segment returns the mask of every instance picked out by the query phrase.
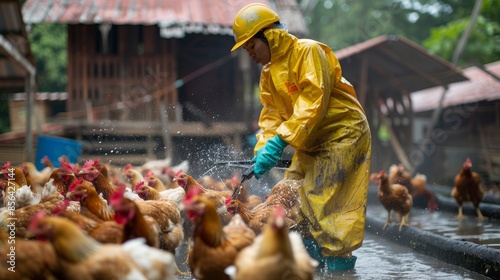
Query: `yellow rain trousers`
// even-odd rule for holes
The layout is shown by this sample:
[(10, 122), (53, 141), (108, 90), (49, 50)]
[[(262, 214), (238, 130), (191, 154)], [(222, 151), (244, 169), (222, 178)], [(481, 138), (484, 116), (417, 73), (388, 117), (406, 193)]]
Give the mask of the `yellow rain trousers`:
[(298, 39), (283, 29), (272, 28), (264, 31), (271, 50), (271, 61), (262, 70), (260, 84), (260, 96), (263, 107), (259, 121), (262, 132), (257, 135), (257, 142), (254, 152), (264, 146), (266, 141), (277, 134), (296, 149), (292, 164), (285, 173), (285, 179), (304, 179), (303, 187), (300, 192), (301, 204), (301, 223), (305, 223), (309, 232), (321, 247), (323, 256), (350, 256), (353, 250), (361, 247), (364, 235), (371, 152), (371, 139), (369, 126), (363, 109), (357, 100), (355, 91), (351, 84), (343, 78), (340, 65), (333, 53), (326, 45), (307, 39)]

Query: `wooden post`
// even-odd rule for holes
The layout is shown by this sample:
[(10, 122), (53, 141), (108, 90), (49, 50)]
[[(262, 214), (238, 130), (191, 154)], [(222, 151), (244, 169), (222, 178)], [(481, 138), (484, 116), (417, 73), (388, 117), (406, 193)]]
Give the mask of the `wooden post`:
[[(88, 96), (88, 76), (87, 78), (88, 70), (88, 55), (87, 50), (88, 50), (84, 42), (83, 42), (79, 40), (78, 44), (82, 46), (82, 67), (81, 76), (82, 100), (82, 104), (88, 104), (89, 99)], [(82, 25), (82, 36), (79, 38), (86, 38), (88, 34), (87, 33), (88, 28), (87, 25)], [(94, 116), (87, 116), (87, 118), (91, 118)]]
[(381, 122), (387, 127), (388, 132), (390, 136), (390, 141), (396, 154), (396, 155), (401, 163), (407, 168), (410, 173), (414, 173), (414, 168), (406, 156), (406, 154), (398, 139), (396, 134), (392, 128), (392, 127), (388, 122), (387, 118), (380, 108), (380, 106), (384, 103), (380, 98), (379, 100), (378, 109)]
[(172, 158), (172, 150), (173, 152), (172, 140), (170, 134), (169, 120), (168, 119), (167, 109), (164, 103), (160, 103), (160, 108), (161, 130), (163, 138), (163, 140), (165, 148), (166, 158)]

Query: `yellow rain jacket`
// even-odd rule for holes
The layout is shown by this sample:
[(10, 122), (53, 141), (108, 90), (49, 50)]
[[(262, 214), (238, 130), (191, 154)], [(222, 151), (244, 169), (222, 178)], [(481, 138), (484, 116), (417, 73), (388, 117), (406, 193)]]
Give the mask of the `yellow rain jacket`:
[(269, 43), (271, 55), (270, 63), (263, 67), (260, 80), (260, 96), (263, 107), (259, 121), (262, 132), (257, 135), (257, 142), (254, 152), (264, 146), (266, 141), (277, 134), (296, 149), (291, 166), (285, 173), (286, 179), (305, 179), (300, 193), (302, 206), (301, 222), (307, 222), (309, 231), (321, 248), (323, 256), (349, 256), (352, 251), (360, 247), (363, 241), (371, 154), (371, 139), (369, 127), (364, 111), (357, 100), (354, 88), (342, 75), (340, 64), (329, 47), (321, 43), (307, 39), (298, 39), (283, 29), (271, 28), (264, 33)]

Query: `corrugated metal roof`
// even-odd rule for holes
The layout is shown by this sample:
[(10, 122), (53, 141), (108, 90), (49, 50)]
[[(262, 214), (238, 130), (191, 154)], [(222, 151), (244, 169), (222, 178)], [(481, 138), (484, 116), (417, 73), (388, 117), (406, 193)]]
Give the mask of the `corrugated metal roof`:
[(440, 86), (466, 80), (467, 78), (461, 74), (461, 70), (455, 67), (450, 63), (436, 56), (431, 54), (424, 49), (408, 39), (392, 35), (383, 35), (343, 49), (335, 52), (342, 66), (343, 74), (350, 82), (357, 86), (361, 83), (363, 65), (367, 65), (367, 70), (366, 81), (368, 89), (372, 91), (376, 90), (381, 94), (386, 94), (390, 91), (398, 93), (406, 90), (408, 93), (436, 86)]
[(275, 8), (278, 13), (282, 15), (285, 23), (289, 25), (290, 32), (304, 34), (307, 30), (303, 17), (295, 0), (279, 0), (272, 2), (264, 0), (259, 1), (251, 0), (213, 0), (209, 1), (203, 0), (131, 0), (127, 1), (115, 0), (82, 0), (78, 1), (56, 0), (27, 0), (23, 7), (23, 17), (27, 23), (33, 23), (53, 22), (69, 24), (90, 24), (103, 23), (141, 25), (152, 25), (156, 24), (160, 27), (162, 36), (167, 38), (176, 37), (182, 37), (187, 33), (232, 35), (232, 22), (239, 9), (248, 4), (255, 2), (265, 3)]
[(21, 8), (18, 0), (2, 0), (0, 3), (0, 39), (4, 43), (0, 45), (0, 93), (9, 93), (23, 91), (25, 90), (25, 77), (29, 75), (27, 71), (12, 55), (14, 52), (27, 59), (32, 64), (34, 63), (25, 29), (24, 23), (21, 14)]
[[(470, 79), (467, 81), (455, 83), (450, 85), (443, 101), (443, 108), (463, 104), (467, 104), (482, 101), (500, 100), (500, 82), (489, 74), (484, 71), (480, 68), (476, 66), (464, 69), (464, 75)], [(428, 89), (412, 93), (411, 96), (414, 112), (419, 112), (432, 110), (438, 107), (439, 101), (444, 90), (441, 86)], [(485, 69), (500, 78), (500, 61), (499, 61), (485, 65)]]

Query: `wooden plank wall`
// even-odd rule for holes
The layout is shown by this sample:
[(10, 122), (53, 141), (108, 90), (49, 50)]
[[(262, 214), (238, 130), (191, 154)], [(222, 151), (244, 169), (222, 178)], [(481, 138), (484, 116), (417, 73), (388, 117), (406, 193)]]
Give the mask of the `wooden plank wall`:
[(68, 25), (68, 87), (67, 116), (71, 118), (83, 119), (94, 121), (102, 119), (121, 120), (150, 120), (157, 121), (159, 117), (159, 102), (165, 102), (170, 119), (176, 117), (174, 112), (177, 99), (177, 90), (174, 85), (177, 78), (176, 69), (175, 49), (176, 42), (172, 40), (164, 40), (159, 37), (159, 29), (155, 26), (132, 26), (126, 25), (114, 26), (111, 31), (110, 39), (117, 37), (118, 42), (110, 42), (110, 53), (96, 53), (96, 44), (102, 42), (95, 39), (101, 36), (97, 25)]

